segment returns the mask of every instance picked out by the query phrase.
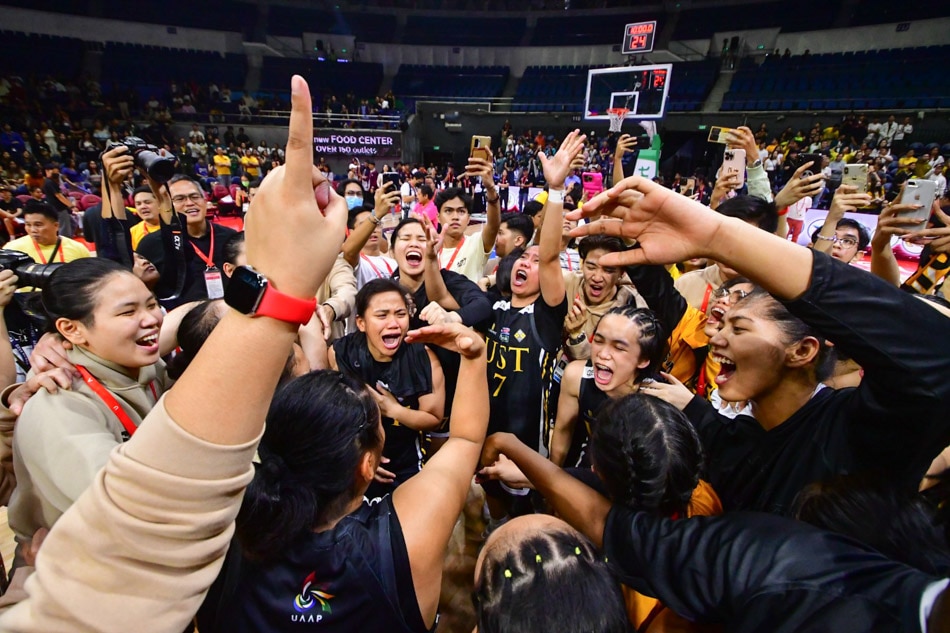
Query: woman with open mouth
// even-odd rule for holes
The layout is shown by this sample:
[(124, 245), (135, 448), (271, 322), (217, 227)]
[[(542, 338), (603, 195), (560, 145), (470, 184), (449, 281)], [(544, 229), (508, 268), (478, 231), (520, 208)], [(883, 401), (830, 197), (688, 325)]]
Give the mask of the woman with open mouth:
[(434, 353), (423, 345), (405, 343), (410, 321), (410, 303), (405, 289), (392, 279), (375, 279), (367, 283), (356, 296), (358, 330), (334, 342), (329, 352), (330, 367), (360, 379), (368, 386), (380, 409), (385, 433), (382, 462), (366, 494), (369, 499), (378, 498), (393, 491), (396, 487), (421, 470), (425, 449), (425, 433), (437, 427), (443, 419), (444, 395), (442, 368)]
[(28, 552), (36, 531), (49, 529), (92, 482), (107, 461), (113, 448), (129, 439), (170, 384), (159, 351), (159, 331), (164, 317), (155, 296), (137, 276), (117, 263), (101, 258), (88, 258), (67, 264), (52, 273), (41, 295), (50, 327), (72, 346), (65, 354), (83, 380), (73, 381), (72, 387), (51, 393), (41, 388), (24, 406), (14, 434), (14, 464), (17, 486), (9, 505), (10, 527), (16, 534), (20, 552)]
[[(439, 265), (436, 233), (431, 226), (427, 227), (419, 219), (409, 218), (401, 221), (394, 230), (390, 238), (390, 253), (397, 263), (397, 269), (392, 277), (410, 292), (412, 304), (417, 308), (410, 316), (409, 326), (413, 329), (449, 322), (473, 327), (488, 319), (491, 314), (491, 304), (485, 293), (473, 282), (459, 273), (443, 269)], [(448, 436), (447, 425), (451, 412), (460, 360), (459, 355), (438, 346), (434, 351), (442, 367), (445, 378), (445, 400), (444, 423), (429, 434), (432, 440), (432, 451), (437, 450)]]
[[(651, 311), (631, 305), (614, 307), (600, 319), (591, 342), (591, 351), (589, 360), (577, 360), (567, 364), (561, 383), (556, 419), (550, 442), (550, 460), (560, 466), (589, 466), (588, 443), (597, 414), (607, 401), (619, 398), (639, 390), (641, 380), (655, 376), (666, 353), (666, 332)], [(578, 428), (577, 423), (580, 418), (584, 424)]]
[[(578, 228), (576, 234), (618, 234), (638, 240), (639, 248), (603, 257), (604, 265), (666, 264), (702, 255), (730, 266), (760, 287), (731, 307), (710, 342), (712, 358), (722, 366), (716, 380), (723, 400), (751, 403), (754, 418), (741, 415), (732, 420), (717, 413), (704, 398), (694, 397), (684, 409), (701, 437), (709, 461), (709, 478), (727, 510), (759, 510), (786, 515), (797, 493), (808, 483), (844, 473), (875, 471), (895, 483), (917, 487), (932, 460), (950, 438), (950, 321), (931, 306), (875, 277), (709, 209), (646, 180), (631, 177), (586, 204), (576, 216), (603, 213), (614, 217)], [(835, 390), (822, 388), (834, 360), (826, 338), (866, 370), (860, 387)]]

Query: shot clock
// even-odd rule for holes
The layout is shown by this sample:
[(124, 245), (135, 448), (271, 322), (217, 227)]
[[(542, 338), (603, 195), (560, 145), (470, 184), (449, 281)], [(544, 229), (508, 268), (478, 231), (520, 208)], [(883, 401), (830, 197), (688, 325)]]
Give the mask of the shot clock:
[(657, 21), (648, 21), (639, 23), (627, 24), (625, 28), (622, 50), (622, 54), (634, 54), (651, 52), (653, 49)]

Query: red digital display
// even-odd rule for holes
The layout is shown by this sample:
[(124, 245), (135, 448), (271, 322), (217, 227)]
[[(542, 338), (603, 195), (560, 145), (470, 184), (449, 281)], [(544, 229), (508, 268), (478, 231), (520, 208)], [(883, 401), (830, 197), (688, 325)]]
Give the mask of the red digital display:
[(658, 89), (664, 87), (667, 79), (667, 71), (664, 69), (655, 69), (653, 72), (653, 88)]
[(653, 49), (656, 25), (656, 21), (630, 24), (626, 25), (624, 35), (622, 50), (622, 54), (627, 54), (651, 52)]

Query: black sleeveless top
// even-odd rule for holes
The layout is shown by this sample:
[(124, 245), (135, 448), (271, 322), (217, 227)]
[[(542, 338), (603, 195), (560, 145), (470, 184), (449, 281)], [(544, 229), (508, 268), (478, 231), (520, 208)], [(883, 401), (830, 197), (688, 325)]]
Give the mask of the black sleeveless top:
[(561, 342), (561, 333), (567, 310), (566, 299), (556, 306), (548, 306), (540, 295), (535, 302), (523, 308), (512, 307), (509, 300), (503, 299), (494, 302), (492, 324), (487, 333), (488, 376), (490, 403), (490, 416), (488, 433), (503, 432), (513, 433), (528, 446), (547, 455), (548, 412), (556, 403), (550, 402), (550, 386), (558, 352)]
[(321, 533), (308, 533), (292, 544), (278, 561), (262, 564), (244, 559), (236, 542), (232, 544), (223, 568), (198, 613), (198, 625), (201, 633), (241, 633), (311, 631), (326, 633), (350, 633), (356, 631), (382, 631), (402, 633), (427, 633), (415, 594), (408, 555), (400, 524), (389, 496), (373, 504), (365, 503), (355, 512), (345, 517), (332, 529)]
[[(340, 371), (356, 377), (374, 389), (378, 384), (392, 393), (403, 406), (418, 411), (420, 397), (432, 392), (431, 364), (424, 345), (403, 343), (391, 362), (377, 362), (369, 351), (364, 332), (355, 332), (333, 342), (337, 365)], [(382, 467), (397, 475), (393, 485), (383, 485), (373, 481), (366, 495), (371, 499), (387, 493), (421, 470), (424, 453), (424, 433), (402, 425), (396, 420), (384, 416), (382, 420), (386, 434), (383, 455), (391, 461)]]
[(609, 398), (606, 393), (599, 389), (595, 384), (593, 362), (588, 360), (583, 370), (578, 393), (578, 419), (574, 429), (571, 445), (564, 463), (565, 467), (590, 467), (590, 461), (588, 447), (594, 423), (599, 410)]

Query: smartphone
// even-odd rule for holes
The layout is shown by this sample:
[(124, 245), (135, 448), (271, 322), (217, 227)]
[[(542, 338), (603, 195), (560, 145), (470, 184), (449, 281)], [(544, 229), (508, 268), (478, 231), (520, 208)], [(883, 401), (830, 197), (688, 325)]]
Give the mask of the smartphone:
[(823, 164), (823, 157), (821, 154), (813, 153), (808, 153), (800, 156), (797, 168), (811, 161), (813, 164), (801, 174), (801, 178), (805, 178), (821, 173)]
[(582, 175), (583, 189), (587, 195), (588, 200), (600, 193), (604, 190), (603, 181), (603, 174), (598, 172), (584, 172)]
[(866, 193), (868, 186), (868, 165), (859, 163), (857, 164), (848, 164), (844, 166), (842, 185), (855, 186), (858, 193)]
[(726, 176), (733, 173), (738, 175), (739, 183), (739, 187), (743, 186), (746, 164), (746, 153), (744, 149), (725, 149), (721, 175)]
[(714, 126), (709, 129), (708, 141), (711, 142), (723, 144), (728, 144), (728, 139), (727, 134), (736, 131), (731, 128)]
[(695, 191), (695, 178), (687, 178), (686, 186), (682, 193), (684, 196), (690, 197), (694, 195)]
[(479, 158), (486, 160), (491, 161), (493, 157), (491, 149), (491, 137), (474, 135), (471, 140), (470, 157)]
[(394, 172), (388, 172), (383, 174), (382, 180), (384, 184), (387, 182), (393, 182), (393, 190), (398, 191), (400, 188), (400, 177), (398, 173)]
[(936, 198), (936, 182), (931, 180), (911, 179), (906, 182), (900, 201), (901, 204), (909, 204), (920, 205), (920, 208), (905, 212), (899, 213), (897, 217), (919, 220), (919, 225), (903, 227), (915, 232), (925, 228), (930, 217), (933, 204)]

